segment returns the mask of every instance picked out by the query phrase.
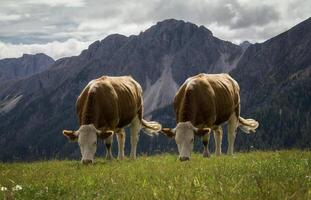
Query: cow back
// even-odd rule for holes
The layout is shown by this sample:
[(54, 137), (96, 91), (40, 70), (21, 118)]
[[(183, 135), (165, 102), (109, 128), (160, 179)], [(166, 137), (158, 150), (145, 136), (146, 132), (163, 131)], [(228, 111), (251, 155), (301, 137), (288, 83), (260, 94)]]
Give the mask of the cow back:
[(239, 88), (237, 84), (229, 75), (225, 74), (199, 74), (199, 75), (189, 78), (181, 87), (177, 93), (174, 100), (174, 108), (177, 122), (191, 121), (194, 126), (201, 127), (211, 127), (214, 125), (219, 125), (227, 121), (230, 117), (236, 110), (239, 104)]
[(111, 77), (111, 84), (115, 91), (117, 96), (119, 121), (117, 127), (121, 128), (129, 124), (138, 113), (140, 116), (140, 113), (142, 109), (142, 90), (140, 85), (133, 78), (126, 76), (122, 77)]
[(121, 128), (130, 123), (132, 119), (136, 116), (140, 108), (142, 103), (141, 98), (141, 89), (138, 83), (130, 77), (126, 76), (120, 77), (108, 77), (104, 76), (90, 82), (82, 92), (78, 98), (77, 103), (77, 112), (79, 120), (80, 125), (93, 124), (98, 129), (103, 127), (109, 129)]

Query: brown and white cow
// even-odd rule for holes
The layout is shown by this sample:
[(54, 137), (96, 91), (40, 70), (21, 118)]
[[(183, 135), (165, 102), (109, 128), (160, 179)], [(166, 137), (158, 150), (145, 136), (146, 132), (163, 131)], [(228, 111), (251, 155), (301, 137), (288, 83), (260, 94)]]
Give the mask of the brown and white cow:
[(79, 121), (80, 127), (77, 131), (72, 131), (64, 130), (63, 133), (67, 138), (73, 141), (78, 141), (80, 147), (82, 158), (82, 163), (87, 164), (93, 162), (97, 146), (97, 137), (105, 139), (107, 154), (107, 159), (112, 158), (111, 145), (114, 132), (117, 134), (118, 146), (118, 158), (121, 159), (124, 157), (124, 152), (125, 136), (124, 127), (130, 125), (131, 137), (131, 150), (130, 157), (135, 160), (136, 156), (136, 152), (139, 130), (142, 128), (151, 135), (156, 133), (161, 130), (161, 125), (156, 122), (148, 122), (142, 118), (143, 110), (142, 90), (140, 85), (132, 77), (128, 76), (114, 77), (103, 76), (92, 81), (87, 85), (79, 96), (76, 103), (76, 108)]
[(211, 130), (214, 130), (215, 148), (216, 155), (221, 155), (221, 146), (223, 130), (221, 126), (228, 121), (228, 154), (233, 154), (234, 144), (237, 126), (247, 133), (254, 132), (259, 125), (259, 123), (252, 119), (245, 119), (240, 116), (240, 104), (239, 85), (234, 79), (227, 74), (198, 74), (198, 75), (188, 78), (182, 86), (181, 86), (174, 99), (174, 109), (176, 116), (177, 125), (174, 129), (164, 128), (161, 131), (170, 137), (175, 137), (178, 148), (180, 160), (190, 160), (190, 154), (193, 148), (194, 135), (202, 136), (204, 148), (203, 155), (205, 157), (209, 157), (210, 155), (208, 148), (209, 138)]

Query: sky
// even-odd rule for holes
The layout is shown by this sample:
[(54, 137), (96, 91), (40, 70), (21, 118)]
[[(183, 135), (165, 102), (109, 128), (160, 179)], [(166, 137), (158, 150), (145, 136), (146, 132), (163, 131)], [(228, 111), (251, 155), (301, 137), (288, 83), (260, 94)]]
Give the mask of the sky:
[(213, 32), (214, 36), (238, 44), (246, 40), (253, 43), (262, 42), (285, 31), (311, 16), (311, 0), (306, 0), (0, 0), (0, 59), (12, 57), (20, 57), (24, 53), (44, 53), (56, 59), (69, 56), (77, 55), (90, 44), (97, 40), (101, 40), (110, 34), (117, 33), (125, 35), (136, 35), (160, 21), (172, 18), (204, 26)]

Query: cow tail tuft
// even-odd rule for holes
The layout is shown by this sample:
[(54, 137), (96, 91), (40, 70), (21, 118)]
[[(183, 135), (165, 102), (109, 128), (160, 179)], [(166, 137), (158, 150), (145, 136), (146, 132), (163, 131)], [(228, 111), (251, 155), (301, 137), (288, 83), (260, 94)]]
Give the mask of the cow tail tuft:
[(141, 121), (143, 130), (149, 135), (151, 136), (156, 135), (158, 135), (162, 128), (161, 124), (157, 123), (159, 122), (153, 121), (147, 121), (143, 119)]
[(241, 117), (239, 117), (239, 125), (238, 127), (244, 132), (249, 134), (251, 132), (255, 132), (259, 125), (259, 124), (256, 120), (252, 119), (245, 119)]

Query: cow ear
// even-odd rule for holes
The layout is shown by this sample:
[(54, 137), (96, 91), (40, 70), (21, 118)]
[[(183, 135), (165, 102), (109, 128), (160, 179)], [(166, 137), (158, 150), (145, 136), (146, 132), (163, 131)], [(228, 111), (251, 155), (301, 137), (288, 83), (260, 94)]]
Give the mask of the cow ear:
[(69, 130), (63, 130), (63, 135), (68, 139), (71, 141), (76, 141), (78, 138), (78, 134), (79, 136), (78, 132)]
[(103, 140), (113, 135), (114, 133), (115, 132), (111, 130), (107, 130), (103, 131), (97, 130), (97, 134), (99, 138), (103, 139)]
[(175, 129), (167, 128), (162, 128), (161, 131), (163, 133), (168, 137), (170, 138), (174, 138), (175, 136)]
[(211, 131), (211, 129), (209, 128), (195, 128), (194, 131), (195, 135), (199, 136), (203, 136), (210, 133)]

